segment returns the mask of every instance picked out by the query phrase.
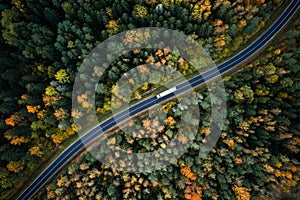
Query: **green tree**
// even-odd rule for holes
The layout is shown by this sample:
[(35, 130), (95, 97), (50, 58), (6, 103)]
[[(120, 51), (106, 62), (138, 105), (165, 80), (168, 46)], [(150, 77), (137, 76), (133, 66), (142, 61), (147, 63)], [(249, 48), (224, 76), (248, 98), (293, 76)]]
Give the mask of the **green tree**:
[(257, 26), (259, 25), (260, 19), (260, 18), (256, 16), (255, 18), (254, 16), (253, 20), (252, 18), (248, 25), (244, 28), (243, 32), (248, 35), (252, 34)]
[(0, 182), (1, 188), (0, 192), (2, 189), (3, 193), (5, 189), (8, 189), (12, 187), (13, 185), (13, 180), (11, 176), (8, 171), (4, 168), (0, 167)]

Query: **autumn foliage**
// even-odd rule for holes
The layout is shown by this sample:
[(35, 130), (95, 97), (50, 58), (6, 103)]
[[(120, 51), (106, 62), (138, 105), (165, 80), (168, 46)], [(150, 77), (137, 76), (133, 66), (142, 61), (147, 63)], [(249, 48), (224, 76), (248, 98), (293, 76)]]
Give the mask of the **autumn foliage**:
[(191, 180), (194, 180), (192, 181), (196, 180), (197, 177), (196, 174), (191, 171), (190, 166), (186, 166), (180, 170), (181, 174), (183, 174), (183, 175)]
[[(168, 72), (177, 71), (186, 78), (191, 78), (206, 61), (201, 59), (200, 66), (194, 66), (170, 47), (159, 49), (144, 49), (139, 46), (134, 50), (121, 56), (110, 64), (102, 62), (96, 51), (89, 52), (109, 37), (124, 31), (142, 27), (159, 27), (176, 30), (194, 40), (203, 47), (213, 60), (224, 60), (241, 51), (253, 37), (262, 32), (277, 13), (272, 15), (276, 8), (285, 5), (285, 1), (277, 0), (146, 0), (137, 1), (127, 0), (99, 0), (95, 1), (83, 0), (48, 1), (42, 0), (5, 0), (0, 2), (1, 21), (0, 56), (0, 156), (0, 199), (6, 199), (30, 178), (34, 169), (54, 154), (57, 149), (63, 148), (70, 138), (75, 139), (78, 131), (83, 128), (74, 123), (74, 119), (82, 119), (85, 111), (96, 112), (100, 120), (110, 116), (114, 101), (118, 104), (127, 95), (121, 87), (117, 87), (116, 83), (131, 70), (138, 66), (138, 77), (129, 77), (126, 86), (135, 86), (138, 78), (143, 83), (126, 101), (138, 101), (149, 95), (154, 95), (163, 90), (161, 84), (179, 78)], [(149, 174), (131, 174), (110, 169), (85, 152), (68, 165), (46, 188), (47, 193), (36, 198), (64, 199), (246, 199), (267, 194), (266, 188), (275, 187), (284, 191), (296, 186), (299, 181), (299, 114), (299, 22), (295, 22), (291, 30), (282, 38), (272, 44), (247, 66), (241, 66), (237, 72), (224, 78), (227, 96), (227, 115), (222, 117), (226, 118), (220, 139), (205, 159), (198, 159), (199, 151), (213, 134), (210, 126), (221, 126), (210, 121), (211, 102), (219, 102), (218, 94), (210, 100), (209, 91), (204, 87), (196, 90), (198, 98), (184, 105), (175, 99), (166, 103), (156, 112), (157, 116), (152, 118), (142, 114), (133, 120), (140, 129), (132, 130), (128, 126), (129, 132), (118, 130), (108, 136), (107, 145), (111, 148), (118, 148), (129, 154), (135, 152), (155, 152), (159, 149), (170, 151), (167, 147), (175, 144), (171, 142), (176, 138), (179, 146), (191, 143), (187, 151), (169, 166)], [(185, 131), (179, 131), (181, 116), (189, 111), (188, 104), (194, 104), (200, 108), (201, 120), (193, 138), (187, 126)], [(147, 43), (150, 35), (129, 31), (122, 40), (127, 47), (132, 47), (137, 41)], [(92, 92), (81, 93), (73, 96), (73, 86), (76, 77), (84, 82), (83, 87), (95, 93), (95, 101), (91, 102), (89, 98)], [(92, 78), (84, 73), (77, 77), (78, 72), (83, 62), (88, 56), (101, 62), (96, 67), (93, 63), (86, 72), (91, 72)], [(114, 164), (123, 169), (128, 165), (127, 160), (118, 159)], [(108, 52), (122, 52), (122, 48), (118, 49), (115, 43), (107, 46)], [(147, 162), (132, 167), (146, 169), (153, 163)], [(84, 110), (72, 109), (72, 101), (76, 101)], [(151, 74), (146, 64), (154, 66), (157, 73)], [(168, 160), (167, 153), (158, 156), (163, 159)], [(175, 148), (173, 154), (179, 154), (179, 148)], [(101, 71), (105, 65), (109, 65), (106, 71)], [(163, 71), (163, 66), (169, 67), (167, 71)], [(187, 117), (186, 121), (194, 122)], [(91, 82), (98, 83), (95, 87)], [(109, 61), (112, 55), (107, 55)], [(187, 48), (182, 51), (191, 51)], [(116, 157), (120, 155), (109, 154)]]

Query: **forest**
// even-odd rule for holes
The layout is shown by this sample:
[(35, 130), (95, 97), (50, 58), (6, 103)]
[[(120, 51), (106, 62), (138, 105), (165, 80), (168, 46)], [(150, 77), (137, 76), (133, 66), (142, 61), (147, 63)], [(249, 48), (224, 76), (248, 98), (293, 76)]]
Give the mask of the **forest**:
[[(260, 30), (264, 29), (270, 19), (286, 2), (278, 0), (135, 0), (64, 0), (2, 0), (0, 4), (1, 19), (0, 50), (0, 131), (0, 199), (6, 199), (28, 181), (35, 170), (60, 148), (64, 148), (68, 141), (75, 138), (80, 127), (75, 125), (74, 118), (80, 118), (80, 112), (72, 109), (72, 89), (77, 72), (83, 61), (98, 44), (111, 36), (124, 31), (140, 27), (161, 27), (179, 31), (190, 36), (202, 45), (215, 61), (228, 58), (243, 48)], [(228, 111), (225, 127), (217, 147), (203, 160), (197, 160), (195, 155), (205, 135), (209, 134), (209, 120), (205, 117), (201, 122), (198, 135), (190, 150), (176, 164), (152, 174), (139, 175), (117, 172), (100, 163), (87, 153), (74, 160), (54, 181), (46, 186), (46, 193), (35, 198), (64, 199), (184, 199), (235, 199), (248, 199), (253, 197), (267, 195), (268, 188), (272, 186), (287, 192), (290, 187), (296, 186), (299, 179), (299, 138), (300, 125), (294, 122), (299, 121), (299, 62), (299, 20), (277, 45), (273, 45), (257, 60), (233, 75), (224, 77), (228, 104)], [(139, 65), (150, 63), (171, 65), (185, 76), (191, 76), (195, 73), (193, 66), (164, 49), (156, 49), (144, 50), (138, 49), (113, 62), (99, 82), (96, 91), (96, 110), (100, 121), (111, 114), (111, 97), (116, 83), (124, 73)], [(110, 143), (130, 151), (142, 152), (165, 146), (165, 140), (173, 139), (177, 129), (176, 122), (184, 111), (175, 99), (164, 106), (164, 112), (168, 115), (159, 137), (147, 141), (129, 137), (120, 131), (111, 136)], [(197, 93), (199, 106), (203, 113), (210, 111), (210, 101), (206, 90), (199, 89)], [(132, 98), (136, 100), (143, 98), (144, 93), (155, 90), (159, 85), (145, 83), (143, 87), (139, 88)], [(143, 125), (148, 133), (157, 128), (155, 123), (143, 116), (135, 122)], [(79, 96), (80, 103), (89, 106), (84, 96)], [(116, 97), (122, 98), (122, 91), (117, 91)], [(180, 141), (184, 142), (187, 138), (182, 137)], [(147, 73), (146, 69), (140, 73)]]
[[(299, 187), (299, 124), (294, 122), (299, 121), (299, 111), (300, 105), (298, 101), (300, 85), (299, 78), (299, 65), (297, 64), (299, 47), (300, 21), (297, 21), (295, 28), (287, 32), (277, 45), (270, 46), (266, 53), (257, 60), (243, 68), (240, 72), (233, 75), (224, 77), (228, 101), (228, 112), (226, 123), (220, 139), (216, 145), (206, 158), (202, 159), (198, 158), (198, 151), (206, 135), (210, 134), (210, 127), (209, 113), (205, 112), (210, 110), (210, 98), (207, 90), (198, 89), (196, 92), (198, 97), (197, 101), (203, 113), (208, 113), (203, 116), (194, 142), (186, 153), (174, 164), (154, 172), (142, 174), (129, 173), (112, 169), (107, 165), (98, 161), (90, 152), (97, 151), (101, 152), (102, 145), (92, 145), (91, 150), (82, 153), (59, 174), (54, 181), (45, 186), (45, 193), (38, 198), (53, 199), (175, 199), (238, 199), (243, 200), (250, 199), (272, 199), (268, 190), (277, 190), (288, 191), (295, 186)], [(160, 111), (167, 114), (167, 118), (160, 124), (159, 116), (151, 120), (148, 116), (138, 116), (134, 123), (139, 124), (144, 128), (137, 131), (127, 133), (119, 129), (106, 140), (107, 144), (112, 150), (117, 147), (129, 152), (143, 152), (165, 147), (178, 131), (178, 121), (181, 115), (194, 102), (186, 102), (186, 105), (178, 104), (175, 99), (164, 104)], [(128, 161), (120, 160), (116, 164), (120, 168), (125, 168)], [(187, 142), (187, 136), (183, 135), (178, 138), (181, 143)], [(145, 134), (151, 136), (146, 139), (140, 136)], [(156, 135), (157, 130), (161, 130), (159, 135)], [(142, 168), (147, 166), (135, 166)]]

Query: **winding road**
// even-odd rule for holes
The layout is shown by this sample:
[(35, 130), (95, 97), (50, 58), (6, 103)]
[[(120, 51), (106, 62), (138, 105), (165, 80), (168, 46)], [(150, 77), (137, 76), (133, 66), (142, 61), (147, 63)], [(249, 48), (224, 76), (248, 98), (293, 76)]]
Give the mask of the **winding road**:
[[(57, 173), (63, 165), (86, 146), (83, 145), (90, 142), (94, 139), (108, 130), (115, 127), (119, 123), (128, 119), (128, 111), (131, 116), (135, 115), (150, 108), (154, 105), (165, 101), (175, 96), (174, 92), (157, 99), (156, 96), (148, 98), (119, 113), (103, 122), (95, 127), (80, 138), (78, 139), (60, 154), (20, 195), (19, 194), (18, 200), (25, 200), (29, 199), (47, 183), (53, 175)], [(270, 28), (266, 31), (253, 43), (241, 52), (225, 62), (185, 82), (178, 84), (176, 94), (181, 94), (185, 92), (187, 88), (196, 87), (202, 84), (206, 81), (211, 80), (220, 75), (227, 72), (252, 56), (269, 42), (285, 25), (297, 11), (299, 8), (300, 0), (292, 0), (292, 1), (282, 14), (273, 24)]]

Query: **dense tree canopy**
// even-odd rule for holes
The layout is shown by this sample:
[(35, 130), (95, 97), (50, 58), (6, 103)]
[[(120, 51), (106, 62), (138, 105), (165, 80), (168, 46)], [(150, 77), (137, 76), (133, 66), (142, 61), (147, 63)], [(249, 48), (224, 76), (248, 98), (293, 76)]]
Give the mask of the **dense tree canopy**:
[[(172, 0), (168, 1), (156, 0), (95, 0), (1, 0), (0, 5), (1, 18), (0, 51), (0, 128), (1, 132), (0, 139), (0, 198), (4, 199), (27, 179), (40, 163), (48, 159), (56, 149), (79, 130), (72, 119), (81, 117), (80, 111), (71, 109), (72, 88), (77, 71), (83, 61), (94, 47), (112, 35), (138, 27), (161, 27), (177, 30), (190, 36), (201, 44), (214, 59), (229, 57), (260, 29), (264, 27), (264, 23), (281, 1), (277, 0), (236, 1), (232, 0)], [(252, 74), (243, 73), (242, 77), (235, 76), (227, 83), (233, 104), (229, 112), (229, 124), (246, 127), (264, 121), (267, 129), (258, 129), (259, 135), (250, 135), (248, 144), (262, 146), (259, 141), (266, 139), (274, 129), (283, 131), (280, 136), (290, 139), (285, 148), (298, 149), (294, 146), (297, 141), (289, 138), (287, 128), (293, 125), (289, 132), (298, 133), (299, 125), (291, 123), (299, 117), (298, 110), (293, 108), (299, 106), (295, 101), (300, 85), (295, 78), (299, 70), (297, 52), (293, 47), (298, 44), (299, 32), (297, 28), (287, 34), (286, 38), (278, 49), (271, 51), (260, 62)], [(192, 75), (196, 69), (190, 64), (166, 49), (138, 49), (117, 59), (102, 76), (96, 89), (96, 111), (101, 119), (110, 113), (112, 91), (118, 79), (126, 72), (138, 65), (151, 63), (157, 66), (168, 64), (186, 76)], [(157, 88), (158, 84), (146, 83), (132, 95), (132, 100), (142, 98), (145, 93)], [(179, 172), (192, 181), (195, 176), (192, 168), (186, 167)], [(258, 105), (271, 105), (275, 112), (257, 110)], [(108, 195), (112, 197), (119, 187), (108, 184)], [(87, 107), (91, 106), (84, 95), (78, 97), (78, 102)], [(159, 77), (153, 74), (151, 78), (155, 82), (171, 77)], [(125, 92), (116, 90), (115, 97), (121, 99)], [(202, 109), (209, 109), (209, 102), (201, 102)], [(279, 144), (281, 140), (270, 141), (264, 145)], [(94, 71), (95, 77), (99, 77), (99, 70), (95, 66)], [(189, 187), (200, 193), (192, 182)], [(167, 189), (174, 193), (176, 186), (171, 186)], [(168, 126), (172, 126), (173, 120), (169, 117)], [(127, 85), (134, 85), (134, 81), (130, 80)], [(82, 76), (82, 80), (91, 81), (86, 77)], [(179, 116), (181, 111), (177, 109), (175, 113)], [(172, 130), (169, 130), (168, 137), (172, 136)], [(276, 114), (279, 106), (281, 115)], [(231, 146), (232, 142), (229, 138), (227, 142)], [(148, 143), (141, 144), (149, 148)], [(164, 178), (165, 184), (170, 180)], [(142, 73), (148, 73), (141, 68)], [(142, 75), (139, 79), (144, 80)]]
[[(149, 173), (134, 174), (109, 168), (116, 165), (119, 170), (132, 165), (124, 158), (110, 157), (109, 163), (104, 164), (98, 161), (93, 155), (103, 153), (103, 144), (96, 143), (90, 148), (93, 149), (82, 154), (74, 161), (50, 183), (46, 187), (46, 194), (40, 194), (50, 199), (61, 198), (71, 199), (75, 198), (118, 199), (208, 199), (239, 199), (243, 200), (256, 199), (272, 199), (277, 195), (276, 190), (288, 191), (293, 187), (299, 186), (299, 146), (300, 128), (298, 123), (293, 123), (299, 120), (299, 78), (298, 68), (289, 64), (285, 57), (299, 59), (299, 37), (299, 20), (296, 25), (296, 31), (292, 30), (287, 33), (285, 38), (280, 41), (278, 45), (271, 46), (264, 55), (235, 74), (224, 78), (226, 88), (228, 111), (225, 126), (222, 131), (221, 138), (206, 158), (200, 159), (198, 155), (198, 151), (205, 141), (205, 137), (211, 134), (209, 112), (211, 108), (209, 91), (201, 89), (197, 90), (198, 102), (202, 116), (198, 132), (193, 143), (189, 149), (177, 162), (162, 169)], [(151, 118), (145, 114), (135, 118), (135, 124), (142, 126), (139, 130), (128, 128), (112, 132), (106, 142), (110, 149), (120, 148), (129, 153), (136, 152), (147, 152), (166, 147), (173, 138), (178, 134), (178, 141), (185, 144), (189, 137), (178, 133), (182, 113), (189, 110), (189, 103), (183, 104), (173, 100), (163, 105), (162, 109), (156, 112), (164, 112), (168, 114), (162, 121), (159, 117)], [(143, 169), (149, 167), (153, 163), (138, 163), (135, 167)], [(296, 199), (298, 193), (283, 196), (292, 196)], [(178, 146), (172, 153), (178, 153)], [(142, 138), (145, 134), (148, 138)]]

